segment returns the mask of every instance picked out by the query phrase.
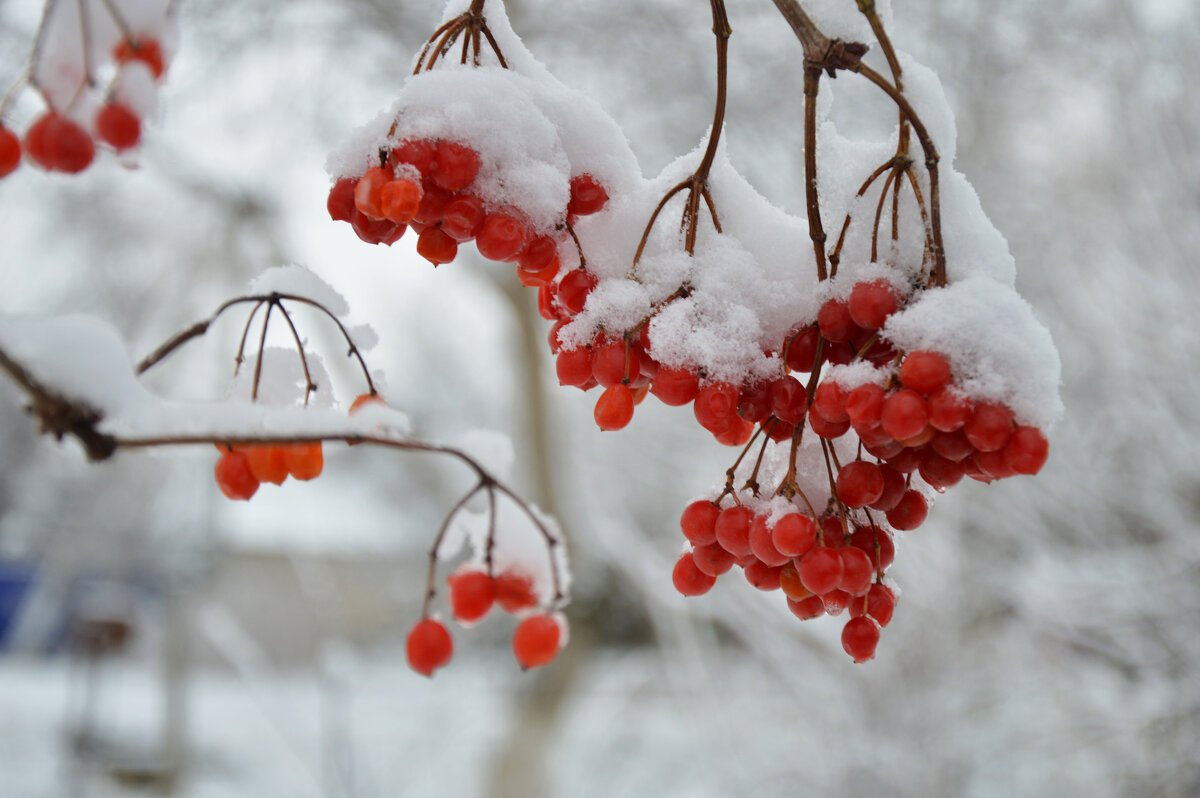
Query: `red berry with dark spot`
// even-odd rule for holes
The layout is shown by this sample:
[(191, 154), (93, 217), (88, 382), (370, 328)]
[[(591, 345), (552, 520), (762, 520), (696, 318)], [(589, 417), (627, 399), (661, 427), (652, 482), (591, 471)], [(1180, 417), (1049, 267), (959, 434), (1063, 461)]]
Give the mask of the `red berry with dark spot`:
[(923, 523), (928, 514), (928, 505), (923, 495), (914, 490), (908, 490), (902, 496), (896, 506), (886, 512), (886, 517), (890, 525), (897, 530), (907, 531), (915, 529)]

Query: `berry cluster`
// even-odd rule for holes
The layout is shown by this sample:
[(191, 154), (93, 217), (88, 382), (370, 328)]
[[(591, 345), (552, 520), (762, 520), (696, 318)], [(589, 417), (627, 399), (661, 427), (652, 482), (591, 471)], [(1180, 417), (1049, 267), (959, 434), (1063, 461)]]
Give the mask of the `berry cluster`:
[[(143, 111), (147, 103), (137, 96), (143, 82), (153, 86), (162, 79), (168, 63), (160, 41), (149, 35), (125, 36), (112, 49), (108, 65), (85, 59), (90, 69), (101, 70), (112, 66), (112, 78), (93, 101), (86, 102), (78, 91), (61, 104), (55, 91), (43, 90), (42, 94), (48, 106), (47, 110), (27, 128), (22, 138), (0, 122), (0, 178), (15, 170), (24, 156), (46, 171), (74, 174), (84, 171), (94, 160), (98, 143), (120, 153), (133, 150), (140, 142)], [(87, 84), (91, 89), (100, 85), (90, 73)], [(43, 54), (42, 58), (51, 58), (54, 54)]]
[(290, 476), (295, 480), (306, 481), (319, 477), (323, 467), (323, 451), (320, 441), (279, 445), (263, 444), (229, 446), (217, 445), (222, 453), (215, 466), (215, 477), (218, 486), (226, 497), (233, 500), (250, 500), (263, 482), (280, 485)]
[(417, 232), (417, 252), (435, 266), (455, 260), (460, 244), (474, 241), (479, 254), (490, 260), (515, 264), (523, 285), (542, 287), (553, 284), (560, 272), (559, 250), (570, 239), (567, 230), (579, 217), (600, 211), (609, 198), (603, 186), (590, 174), (577, 175), (570, 180), (570, 200), (554, 230), (539, 231), (519, 208), (490, 202), (475, 183), (483, 162), (480, 153), (466, 142), (447, 138), (437, 139), (407, 138), (379, 152), (379, 165), (368, 168), (361, 176), (338, 178), (328, 194), (327, 209), (332, 219), (349, 223), (358, 237), (367, 243), (391, 245), (410, 228)]
[[(493, 575), (483, 568), (463, 566), (447, 577), (450, 606), (455, 620), (466, 628), (483, 620), (497, 603), (504, 611), (521, 618), (513, 634), (512, 645), (515, 658), (523, 670), (546, 665), (553, 660), (565, 641), (566, 621), (560, 614), (537, 611), (537, 598), (530, 578), (516, 571), (507, 571)], [(407, 658), (411, 668), (422, 675), (431, 676), (435, 670), (448, 664), (453, 652), (453, 642), (449, 632), (441, 621), (426, 614), (411, 630), (406, 641)]]
[(742, 504), (723, 505), (700, 499), (684, 509), (680, 528), (692, 547), (679, 558), (673, 570), (673, 584), (683, 596), (698, 596), (710, 591), (719, 576), (739, 565), (750, 584), (763, 591), (782, 590), (791, 611), (802, 620), (845, 612), (850, 616), (842, 635), (843, 646), (857, 663), (873, 658), (881, 628), (889, 624), (898, 595), (882, 578), (895, 557), (891, 533), (870, 522), (857, 527), (835, 513), (816, 521), (808, 512), (789, 511), (777, 517)]

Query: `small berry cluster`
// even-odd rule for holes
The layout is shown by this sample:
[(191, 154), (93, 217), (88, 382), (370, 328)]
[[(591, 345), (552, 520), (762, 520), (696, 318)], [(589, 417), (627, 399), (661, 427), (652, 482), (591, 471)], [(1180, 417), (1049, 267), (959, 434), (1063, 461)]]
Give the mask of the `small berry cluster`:
[(411, 227), (418, 235), (416, 252), (436, 266), (455, 260), (459, 245), (473, 240), (479, 253), (489, 260), (515, 264), (522, 284), (543, 288), (554, 283), (560, 272), (559, 250), (569, 239), (568, 229), (578, 217), (598, 212), (609, 199), (603, 186), (589, 173), (571, 178), (569, 202), (562, 215), (563, 221), (552, 231), (535, 230), (518, 207), (496, 205), (482, 196), (476, 183), (483, 162), (480, 153), (466, 142), (447, 138), (439, 139), (406, 138), (379, 153), (379, 165), (370, 167), (361, 176), (338, 178), (328, 194), (327, 209), (332, 219), (349, 223), (358, 237), (367, 243), (392, 245)]
[(882, 580), (895, 555), (891, 533), (869, 521), (858, 527), (834, 513), (817, 521), (807, 512), (790, 511), (777, 518), (743, 504), (720, 505), (706, 499), (690, 503), (681, 516), (681, 528), (691, 547), (676, 562), (673, 572), (673, 585), (683, 596), (697, 596), (709, 592), (719, 576), (739, 565), (750, 584), (763, 591), (782, 590), (792, 613), (802, 620), (848, 612), (849, 618), (842, 635), (843, 646), (857, 663), (873, 658), (881, 629), (890, 622), (897, 597), (896, 591)]
[(103, 94), (99, 107), (85, 119), (77, 118), (81, 112), (74, 97), (67, 106), (57, 107), (50, 92), (43, 92), (49, 109), (27, 128), (22, 139), (12, 130), (0, 123), (0, 178), (16, 170), (23, 155), (45, 171), (75, 174), (84, 171), (94, 162), (97, 142), (119, 152), (126, 152), (136, 148), (141, 139), (141, 117), (132, 103), (121, 97), (122, 77), (131, 69), (146, 69), (155, 82), (162, 80), (167, 64), (163, 48), (157, 40), (149, 36), (122, 38), (110, 53), (116, 73)]
[(226, 497), (232, 500), (248, 500), (255, 494), (262, 483), (280, 485), (290, 476), (295, 480), (308, 481), (319, 476), (323, 468), (323, 449), (319, 441), (276, 445), (268, 444), (238, 445), (219, 444), (218, 448), (222, 453), (215, 466), (215, 477), (218, 486)]
[[(483, 568), (463, 566), (446, 578), (452, 615), (461, 626), (469, 627), (483, 620), (497, 603), (506, 612), (521, 618), (513, 634), (512, 645), (515, 658), (523, 669), (542, 666), (552, 662), (565, 641), (566, 621), (560, 614), (538, 611), (536, 598), (531, 579), (517, 571), (507, 571), (493, 575)], [(445, 625), (439, 620), (426, 614), (410, 631), (405, 645), (409, 666), (420, 675), (432, 676), (434, 671), (448, 664), (453, 654), (453, 640)]]

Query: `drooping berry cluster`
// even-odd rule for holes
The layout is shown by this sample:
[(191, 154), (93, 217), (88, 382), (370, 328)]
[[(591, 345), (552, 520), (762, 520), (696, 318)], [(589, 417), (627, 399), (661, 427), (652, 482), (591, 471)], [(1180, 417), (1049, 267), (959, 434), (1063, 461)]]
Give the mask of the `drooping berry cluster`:
[[(27, 127), (22, 137), (0, 120), (0, 177), (15, 171), (23, 156), (46, 171), (73, 174), (85, 171), (94, 161), (98, 144), (119, 153), (131, 152), (140, 144), (143, 118), (154, 108), (155, 96), (168, 66), (168, 54), (162, 45), (169, 28), (170, 3), (163, 3), (155, 19), (148, 8), (140, 10), (139, 27), (135, 28), (114, 3), (90, 3), (50, 6), (45, 14), (26, 81), (45, 101), (47, 110)], [(75, 25), (83, 29), (83, 36), (62, 37), (55, 29)], [(59, 50), (63, 41), (78, 42), (78, 49), (67, 53)], [(113, 29), (120, 35), (115, 41), (106, 37)], [(112, 25), (100, 25), (101, 15), (107, 16)], [(77, 64), (81, 64), (83, 75), (77, 75)], [(1, 120), (5, 109), (0, 107)]]
[(459, 245), (473, 241), (479, 253), (489, 260), (515, 264), (521, 283), (538, 288), (553, 284), (561, 271), (559, 248), (570, 245), (569, 227), (580, 217), (601, 211), (608, 198), (605, 188), (589, 173), (571, 177), (569, 203), (562, 210), (561, 221), (549, 230), (539, 230), (519, 207), (490, 200), (476, 183), (484, 159), (469, 143), (451, 138), (405, 138), (379, 152), (379, 165), (368, 168), (361, 176), (339, 178), (330, 190), (326, 207), (332, 219), (349, 223), (358, 237), (367, 243), (392, 245), (410, 228), (418, 234), (417, 252), (435, 266), (455, 260)]
[(215, 476), (218, 486), (226, 497), (233, 500), (248, 500), (255, 494), (262, 482), (280, 485), (290, 476), (298, 481), (308, 481), (319, 476), (323, 468), (323, 449), (319, 441), (304, 443), (276, 445), (266, 444), (217, 446), (222, 453), (215, 466)]
[[(469, 627), (483, 620), (495, 605), (520, 619), (513, 633), (512, 646), (515, 658), (523, 669), (544, 666), (553, 660), (565, 641), (566, 623), (563, 615), (538, 609), (538, 600), (530, 578), (514, 569), (491, 575), (486, 568), (462, 566), (447, 578), (449, 601), (453, 616), (460, 625)], [(426, 614), (412, 629), (407, 638), (406, 648), (409, 665), (416, 672), (426, 676), (449, 663), (453, 652), (453, 641), (449, 632), (440, 620)]]

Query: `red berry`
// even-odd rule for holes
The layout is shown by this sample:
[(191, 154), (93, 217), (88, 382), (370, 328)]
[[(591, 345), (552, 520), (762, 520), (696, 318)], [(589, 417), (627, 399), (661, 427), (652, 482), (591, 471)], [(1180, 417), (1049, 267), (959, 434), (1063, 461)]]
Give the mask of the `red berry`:
[(962, 428), (951, 432), (939, 432), (932, 438), (930, 445), (938, 454), (947, 459), (955, 461), (961, 461), (971, 455), (975, 450)]
[(877, 465), (867, 461), (858, 460), (845, 464), (839, 471), (836, 482), (836, 491), (839, 499), (847, 506), (853, 508), (860, 508), (878, 500), (882, 495), (884, 488), (884, 481), (882, 473)]
[(409, 633), (406, 642), (406, 652), (409, 665), (414, 671), (430, 678), (434, 671), (448, 663), (452, 657), (453, 649), (452, 638), (443, 624), (434, 619), (426, 618), (417, 623)]
[(899, 441), (907, 441), (925, 430), (928, 423), (928, 413), (925, 401), (915, 390), (903, 389), (888, 396), (884, 401), (880, 418), (882, 429), (893, 438)]
[(350, 222), (356, 209), (355, 198), (357, 179), (346, 177), (341, 178), (331, 187), (327, 201), (327, 210), (331, 218), (335, 221)]
[(750, 548), (755, 557), (766, 565), (772, 567), (781, 566), (790, 561), (794, 555), (781, 553), (774, 544), (772, 528), (768, 526), (767, 516), (757, 515), (751, 522), (748, 537)]
[(714, 543), (695, 547), (692, 554), (695, 564), (700, 571), (713, 577), (717, 577), (729, 571), (737, 558), (726, 550), (718, 543)]
[(433, 169), (433, 164), (436, 152), (435, 144), (431, 141), (426, 139), (406, 139), (391, 151), (389, 161), (394, 167), (403, 163), (414, 167), (424, 176), (430, 175)]
[(848, 341), (856, 331), (856, 325), (851, 316), (848, 303), (840, 299), (830, 299), (823, 304), (819, 310), (817, 322), (821, 333), (827, 341), (836, 342)]
[(717, 542), (715, 524), (721, 509), (712, 502), (707, 500), (697, 500), (686, 507), (681, 516), (681, 529), (684, 536), (695, 546), (703, 546)]
[(461, 568), (448, 577), (449, 600), (455, 620), (464, 624), (475, 623), (487, 615), (495, 601), (495, 593), (492, 579), (485, 571), (473, 568)]
[(793, 371), (807, 373), (812, 371), (815, 363), (817, 350), (820, 339), (820, 331), (816, 325), (812, 325), (802, 330), (793, 337), (788, 346), (786, 357), (786, 363), (788, 368)]
[(389, 246), (400, 238), (407, 229), (405, 225), (397, 225), (386, 219), (373, 220), (355, 208), (350, 220), (352, 228), (357, 236), (366, 243), (375, 244), (381, 244)]
[(556, 358), (556, 371), (560, 384), (581, 387), (588, 383), (592, 378), (593, 373), (591, 361), (592, 357), (592, 350), (587, 347), (581, 347), (576, 349), (560, 351)]
[(431, 181), (422, 182), (422, 196), (416, 213), (413, 219), (413, 223), (427, 226), (441, 223), (446, 210), (455, 197), (454, 193), (442, 187)]
[(420, 233), (417, 242), (417, 253), (435, 266), (453, 261), (456, 256), (458, 244), (454, 239), (444, 233), (440, 227), (428, 227)]
[(975, 448), (981, 452), (999, 451), (1007, 443), (1012, 434), (1014, 425), (1012, 413), (1005, 405), (995, 402), (984, 402), (977, 404), (964, 428), (968, 439)]
[(677, 591), (684, 596), (692, 597), (705, 594), (715, 585), (716, 577), (703, 572), (698, 568), (691, 552), (686, 552), (677, 560), (672, 573), (672, 582)]
[(406, 223), (412, 220), (418, 211), (423, 194), (421, 186), (410, 180), (404, 179), (390, 180), (381, 187), (379, 197), (381, 210), (384, 218), (398, 224)]
[(965, 464), (961, 461), (951, 460), (943, 457), (934, 450), (925, 450), (921, 457), (919, 468), (920, 475), (925, 482), (939, 492), (943, 492), (958, 483), (964, 475)]
[(814, 414), (821, 416), (822, 420), (837, 424), (850, 421), (845, 408), (848, 392), (838, 382), (824, 381), (817, 386), (813, 397), (812, 410)]
[(89, 166), (94, 158), (95, 148), (93, 140), (80, 125), (51, 109), (26, 130), (23, 148), (37, 164), (48, 171), (57, 171), (73, 174), (81, 172)]
[(474, 181), (481, 164), (478, 153), (468, 145), (456, 141), (442, 140), (437, 143), (435, 155), (429, 177), (438, 185), (450, 191), (457, 191), (465, 189)]
[(852, 545), (838, 550), (843, 562), (843, 573), (838, 588), (852, 596), (861, 596), (866, 594), (870, 587), (874, 572), (873, 558), (859, 548)]
[(880, 635), (880, 626), (871, 616), (863, 615), (849, 619), (843, 630), (841, 637), (843, 648), (857, 663), (866, 662), (874, 658)]
[(476, 237), (476, 245), (481, 255), (493, 261), (504, 262), (515, 261), (518, 255), (525, 246), (528, 236), (526, 229), (522, 222), (512, 214), (496, 212), (487, 215)]
[(454, 197), (444, 206), (441, 223), (445, 233), (458, 241), (466, 241), (475, 237), (482, 228), (486, 215), (483, 201), (477, 197), (468, 195)]
[(1048, 458), (1048, 442), (1043, 433), (1036, 428), (1028, 426), (1019, 426), (1013, 432), (1008, 443), (1003, 450), (1005, 460), (1010, 469), (1017, 474), (1030, 475), (1038, 473)]
[(748, 581), (756, 588), (763, 591), (773, 591), (781, 588), (781, 574), (782, 568), (778, 566), (770, 566), (760, 561), (756, 560), (745, 566), (743, 572)]
[(801, 600), (795, 600), (789, 597), (787, 602), (789, 610), (800, 620), (807, 620), (825, 615), (825, 605), (820, 595), (811, 595)]
[(20, 141), (14, 132), (0, 124), (0, 177), (4, 177), (14, 171), (19, 164), (21, 156), (21, 148)]
[(851, 617), (858, 617), (865, 614), (870, 616), (882, 627), (886, 627), (892, 618), (897, 600), (895, 593), (887, 585), (876, 583), (871, 585), (865, 599), (855, 599), (849, 606)]
[(768, 390), (771, 412), (778, 418), (793, 425), (800, 422), (807, 411), (808, 403), (808, 395), (804, 386), (795, 377), (786, 376), (772, 381)]
[(593, 375), (599, 384), (606, 387), (629, 380), (636, 380), (641, 371), (641, 358), (637, 347), (629, 345), (623, 340), (616, 340), (595, 347), (592, 361)]
[(799, 559), (798, 570), (801, 581), (805, 588), (819, 596), (837, 588), (841, 580), (844, 568), (841, 557), (836, 549), (824, 546), (811, 550)]
[(723, 433), (713, 434), (718, 443), (726, 446), (736, 447), (745, 445), (753, 434), (756, 426), (735, 415), (731, 425)]
[(962, 428), (971, 417), (972, 405), (968, 397), (952, 386), (948, 385), (930, 395), (927, 401), (930, 425), (939, 431), (951, 432)]
[(355, 186), (355, 205), (358, 211), (373, 220), (381, 220), (385, 218), (381, 203), (381, 192), (384, 185), (393, 180), (390, 170), (379, 167), (368, 168)]
[(906, 531), (915, 529), (923, 523), (928, 514), (928, 505), (923, 495), (914, 490), (907, 490), (896, 506), (886, 512), (886, 517), (890, 525), (897, 530)]
[(780, 568), (780, 587), (788, 598), (797, 601), (801, 601), (813, 595), (801, 582), (795, 561), (791, 560)]
[(858, 527), (851, 536), (850, 542), (852, 546), (865, 552), (876, 570), (880, 572), (890, 567), (894, 560), (895, 550), (891, 534), (875, 525)]
[(617, 383), (606, 388), (600, 396), (595, 406), (594, 417), (597, 424), (601, 430), (612, 431), (624, 428), (631, 421), (634, 410), (634, 399), (632, 391), (627, 384)]
[(518, 663), (525, 669), (546, 665), (554, 659), (559, 649), (562, 636), (562, 627), (557, 619), (549, 615), (540, 614), (528, 617), (521, 621), (514, 632), (513, 641), (513, 650)]
[(693, 408), (696, 419), (704, 428), (716, 436), (730, 429), (738, 418), (737, 409), (739, 402), (739, 390), (727, 383), (715, 382), (700, 388), (695, 398)]
[(853, 322), (861, 328), (873, 330), (882, 327), (890, 314), (894, 313), (897, 307), (897, 298), (895, 290), (889, 282), (884, 279), (856, 284), (851, 292), (848, 303), (848, 311)]
[(771, 383), (763, 382), (744, 388), (740, 394), (737, 412), (740, 417), (752, 423), (761, 423), (771, 417), (770, 388)]
[(692, 371), (685, 368), (676, 369), (663, 366), (659, 368), (657, 373), (651, 385), (651, 392), (665, 404), (671, 406), (680, 406), (688, 404), (695, 399), (699, 390), (699, 377)]
[(534, 606), (538, 602), (533, 590), (532, 581), (529, 576), (513, 571), (506, 571), (493, 576), (493, 589), (496, 603), (500, 605), (503, 610), (511, 614), (519, 613)]
[(567, 213), (572, 216), (580, 216), (593, 214), (599, 212), (607, 202), (608, 196), (605, 189), (593, 175), (585, 173), (570, 178), (570, 196)]
[(227, 451), (218, 460), (215, 467), (215, 476), (217, 484), (226, 497), (235, 500), (247, 500), (252, 497), (257, 490), (260, 482), (253, 474), (246, 456), (242, 451)]
[(881, 511), (888, 511), (899, 502), (906, 489), (905, 479), (903, 474), (887, 463), (879, 465), (879, 470), (883, 480), (884, 487), (879, 497), (875, 501), (867, 503), (870, 508)]
[(537, 276), (541, 283), (550, 282), (558, 273), (560, 266), (558, 254), (558, 243), (554, 237), (542, 235), (532, 239), (518, 255), (518, 267), (520, 271)]
[(772, 541), (776, 549), (782, 554), (792, 557), (800, 557), (812, 549), (816, 542), (816, 526), (812, 519), (805, 515), (798, 513), (789, 513), (779, 520), (772, 531)]
[(821, 595), (822, 602), (824, 603), (826, 614), (832, 616), (836, 616), (841, 614), (851, 602), (853, 597), (849, 593), (844, 590), (838, 588)]
[(873, 430), (880, 425), (881, 414), (885, 395), (884, 389), (878, 385), (868, 383), (856, 387), (846, 395), (843, 407), (846, 414), (856, 431), (863, 432)]
[(137, 145), (140, 138), (140, 120), (136, 114), (124, 104), (110, 103), (103, 106), (97, 114), (95, 121), (95, 126), (99, 139), (117, 150), (126, 150)]
[(948, 384), (951, 376), (949, 364), (940, 353), (925, 351), (914, 351), (905, 356), (899, 370), (899, 376), (903, 386), (926, 396), (931, 395)]
[(131, 39), (124, 39), (114, 47), (114, 59), (119, 65), (133, 61), (139, 61), (147, 65), (155, 79), (161, 78), (165, 70), (165, 63), (164, 56), (160, 43), (153, 39), (142, 35)]
[(716, 538), (719, 545), (736, 557), (741, 557), (751, 553), (749, 538), (750, 524), (753, 518), (753, 512), (747, 507), (735, 505), (721, 509), (715, 524)]
[(562, 279), (558, 288), (558, 299), (570, 314), (578, 314), (584, 307), (588, 296), (598, 283), (597, 279), (594, 274), (582, 267), (568, 272)]
[(818, 413), (813, 412), (808, 415), (809, 425), (816, 435), (828, 439), (834, 439), (846, 433), (850, 427), (850, 423), (848, 418), (839, 422), (832, 422), (828, 421)]
[(302, 481), (307, 481), (319, 476), (323, 468), (323, 460), (322, 443), (317, 442), (290, 444), (282, 447), (287, 468), (290, 474), (296, 479)]
[(266, 482), (277, 485), (283, 484), (289, 474), (284, 448), (280, 446), (266, 444), (239, 446), (239, 450), (245, 454), (252, 473), (259, 482)]

